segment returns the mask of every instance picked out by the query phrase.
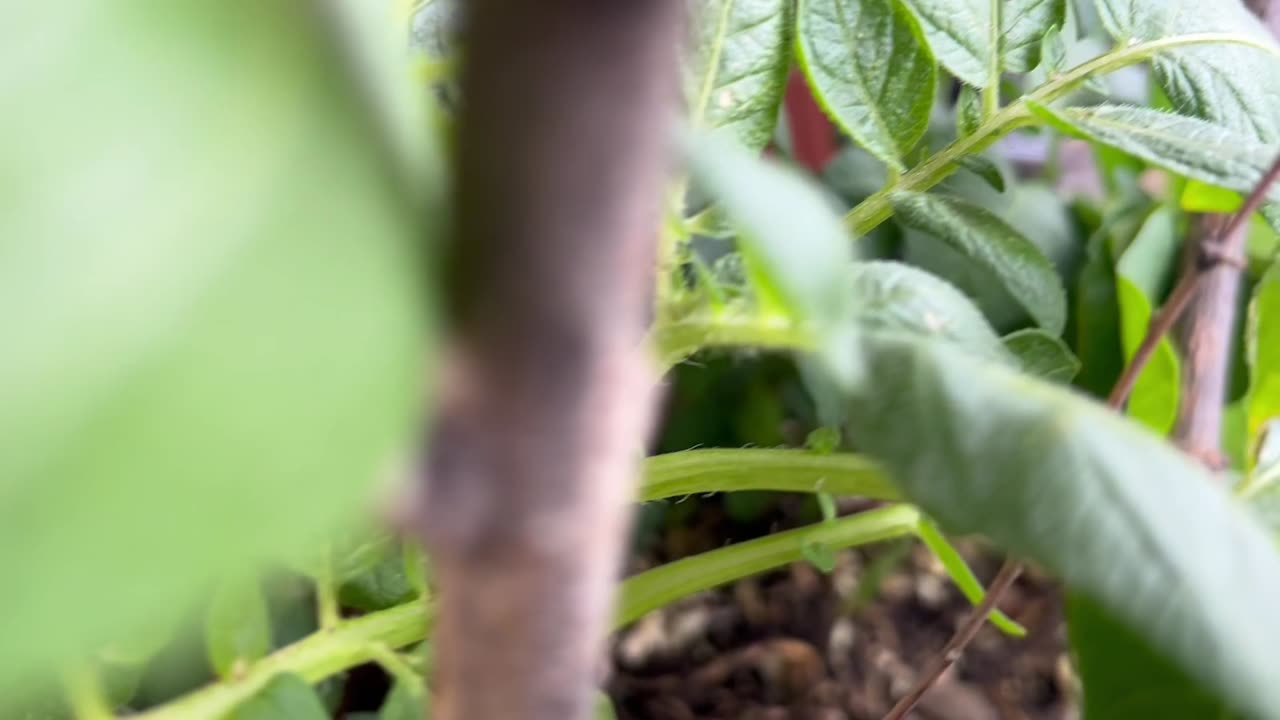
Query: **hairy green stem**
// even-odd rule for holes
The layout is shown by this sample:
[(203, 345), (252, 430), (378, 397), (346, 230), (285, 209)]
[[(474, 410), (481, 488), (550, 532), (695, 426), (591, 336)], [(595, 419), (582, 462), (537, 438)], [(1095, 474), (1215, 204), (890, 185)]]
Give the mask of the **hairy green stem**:
[(340, 623), (336, 628), (317, 632), (254, 663), (244, 675), (232, 680), (217, 682), (150, 711), (131, 716), (131, 720), (217, 720), (257, 693), (279, 674), (293, 673), (310, 683), (316, 683), (342, 671), (377, 659), (379, 646), (402, 647), (424, 639), (429, 631), (431, 607), (424, 601), (418, 600)]
[(814, 349), (815, 343), (812, 334), (787, 317), (772, 319), (726, 312), (721, 314), (701, 312), (668, 322), (658, 322), (650, 335), (661, 370), (665, 371), (700, 350), (718, 347), (750, 347), (762, 350), (793, 350)]
[(890, 193), (897, 190), (921, 192), (933, 187), (955, 171), (960, 160), (983, 150), (1010, 132), (1035, 122), (1027, 103), (1047, 104), (1059, 99), (1089, 78), (1104, 75), (1147, 60), (1162, 51), (1203, 44), (1238, 44), (1277, 54), (1277, 49), (1252, 37), (1231, 33), (1198, 33), (1125, 45), (1073, 68), (1051, 80), (983, 122), (971, 135), (959, 139), (902, 176), (895, 186), (872, 195), (850, 211), (845, 218), (846, 227), (856, 238), (865, 235), (891, 216)]
[(702, 449), (660, 455), (647, 460), (638, 499), (643, 502), (702, 493), (759, 490), (790, 492), (825, 493), (841, 496), (854, 496), (885, 500), (899, 500), (900, 496), (879, 466), (863, 456), (845, 453), (820, 454), (807, 450), (783, 449)]
[(908, 505), (894, 505), (845, 518), (762, 537), (668, 563), (628, 579), (622, 585), (616, 626), (625, 626), (649, 612), (686, 596), (803, 559), (803, 548), (810, 543), (821, 543), (832, 549), (842, 549), (912, 535), (920, 516), (918, 510)]

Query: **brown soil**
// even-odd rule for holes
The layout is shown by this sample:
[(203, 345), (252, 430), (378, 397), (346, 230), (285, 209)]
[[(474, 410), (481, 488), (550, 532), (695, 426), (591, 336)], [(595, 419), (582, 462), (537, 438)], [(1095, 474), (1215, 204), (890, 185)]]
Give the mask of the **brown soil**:
[[(827, 576), (805, 563), (687, 599), (642, 619), (615, 638), (613, 671), (607, 686), (621, 720), (759, 719), (878, 720), (914, 682), (917, 675), (971, 609), (929, 553), (918, 544), (903, 542), (841, 553), (835, 570)], [(924, 699), (912, 717), (927, 720), (1065, 720), (1076, 717), (1072, 674), (1066, 657), (1060, 592), (1050, 580), (1033, 572), (1019, 580), (1000, 607), (1030, 631), (1025, 639), (1010, 638), (988, 624), (961, 658)], [(667, 529), (647, 556), (635, 558), (637, 569), (721, 544), (717, 539), (742, 540), (712, 502), (710, 509), (700, 508), (693, 522)], [(1000, 561), (971, 542), (959, 546), (979, 577), (991, 578)], [(774, 516), (774, 527), (791, 524)]]

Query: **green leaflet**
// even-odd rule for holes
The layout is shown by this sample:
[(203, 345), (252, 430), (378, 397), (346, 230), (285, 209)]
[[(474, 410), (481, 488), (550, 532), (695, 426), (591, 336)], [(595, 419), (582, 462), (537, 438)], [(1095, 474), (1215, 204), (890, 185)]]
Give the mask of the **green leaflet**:
[[(926, 37), (940, 63), (949, 71), (969, 85), (984, 88), (1000, 79), (992, 73), (1001, 70), (1026, 73), (1040, 63), (1042, 38), (1053, 28), (1060, 28), (1065, 21), (1066, 0), (905, 0), (919, 18)], [(999, 11), (999, 30), (994, 30), (993, 10)]]
[(211, 667), (224, 679), (232, 678), (238, 665), (246, 666), (265, 656), (272, 648), (272, 632), (266, 599), (256, 578), (234, 578), (223, 582), (213, 596), (205, 617), (205, 642)]
[(999, 281), (1039, 325), (1054, 335), (1062, 333), (1066, 319), (1066, 296), (1060, 279), (1052, 264), (1038, 248), (1017, 231), (987, 210), (958, 199), (920, 193), (897, 192), (892, 197), (895, 215), (903, 225), (933, 235), (975, 262)]
[(1004, 192), (1006, 186), (1003, 176), (998, 166), (987, 158), (980, 155), (968, 155), (961, 158), (958, 162), (964, 168), (980, 178), (998, 192)]
[(293, 674), (282, 674), (272, 680), (256, 695), (238, 707), (228, 716), (227, 720), (327, 720), (329, 714), (314, 689), (298, 676)]
[(1152, 40), (1193, 33), (1231, 33), (1258, 46), (1253, 48), (1229, 43), (1172, 49), (1156, 56), (1152, 62), (1158, 80), (1174, 107), (1185, 114), (1211, 121), (1250, 141), (1274, 142), (1280, 139), (1280, 62), (1275, 40), (1240, 0), (1096, 0), (1100, 18), (1109, 33), (1121, 44)]
[[(57, 43), (11, 42), (0, 47), (0, 62), (14, 71), (0, 87), (4, 106), (24, 109), (1, 119), (0, 316), (7, 344), (0, 366), (0, 571), (7, 590), (0, 625), (0, 689), (90, 646), (131, 631), (223, 571), (298, 548), (361, 503), (395, 456), (413, 442), (430, 324), (421, 282), (424, 200), (422, 162), (432, 158), (420, 126), (404, 121), (405, 75), (382, 76), (381, 44), (360, 24), (323, 25), (324, 12), (285, 3), (112, 3), (72, 0), (25, 6), (13, 19), (15, 37), (58, 37)], [(343, 64), (348, 50), (363, 60), (356, 67)], [(378, 7), (360, 4), (377, 19), (387, 18)]]
[(1273, 263), (1256, 286), (1249, 307), (1246, 331), (1246, 355), (1250, 372), (1247, 412), (1247, 433), (1248, 443), (1247, 468), (1253, 469), (1258, 459), (1264, 428), (1272, 421), (1280, 420), (1280, 263)]
[[(1121, 336), (1126, 362), (1130, 362), (1147, 333), (1153, 314), (1178, 268), (1183, 238), (1176, 213), (1168, 207), (1159, 207), (1150, 214), (1133, 239), (1120, 255), (1116, 266), (1117, 298), (1120, 310)], [(1128, 414), (1160, 434), (1167, 434), (1176, 422), (1179, 399), (1181, 372), (1179, 358), (1169, 338), (1163, 338), (1147, 367), (1137, 379), (1128, 406)]]
[(1066, 344), (1059, 338), (1039, 329), (1023, 329), (1005, 336), (1003, 342), (1007, 350), (1018, 359), (1024, 371), (1034, 376), (1060, 383), (1070, 383), (1079, 372), (1081, 367), (1080, 360), (1074, 356)]
[[(1124, 106), (1104, 105), (1088, 108), (1070, 108), (1056, 109), (1032, 104), (1033, 111), (1059, 129), (1107, 145), (1188, 178), (1224, 188), (1246, 193), (1255, 187), (1275, 158), (1276, 150), (1236, 131), (1200, 119), (1153, 109)], [(1270, 197), (1280, 200), (1280, 190), (1273, 190)]]
[(819, 190), (800, 174), (755, 157), (715, 136), (705, 136), (695, 143), (686, 143), (686, 153), (694, 181), (722, 204), (731, 223), (740, 231), (739, 245), (760, 304), (766, 313), (779, 314), (811, 331), (822, 343), (820, 353), (842, 382), (852, 381), (857, 372), (856, 355), (850, 353), (849, 297), (846, 291), (845, 271), (852, 259), (852, 247), (841, 223)]
[(938, 71), (914, 18), (895, 0), (799, 0), (797, 23), (798, 58), (818, 101), (841, 128), (863, 147), (897, 171), (905, 170), (905, 158), (925, 134), (935, 94)]
[(790, 0), (697, 0), (692, 2), (694, 31), (693, 52), (685, 68), (685, 89), (691, 124), (696, 129), (722, 130), (751, 150), (762, 150), (773, 136), (791, 62), (793, 20)]
[(1109, 615), (1087, 598), (1068, 595), (1067, 614), (1070, 643), (1084, 689), (1083, 720), (1132, 720), (1138, 718), (1158, 718), (1162, 720), (1231, 720), (1221, 702), (1205, 691), (1190, 677), (1151, 648), (1149, 643)]
[(978, 308), (961, 292), (941, 278), (909, 265), (890, 261), (853, 262), (849, 272), (854, 318), (861, 332), (916, 337), (955, 345), (978, 357), (1013, 364), (1012, 359)]
[(958, 138), (964, 138), (970, 136), (978, 129), (982, 122), (982, 116), (981, 99), (976, 91), (971, 87), (967, 85), (961, 87), (955, 106), (957, 133)]
[(1145, 639), (1162, 655), (1243, 712), (1259, 717), (1280, 717), (1280, 686), (1275, 685), (1272, 660), (1280, 638), (1280, 620), (1272, 605), (1280, 593), (1280, 562), (1270, 536), (1196, 464), (1130, 422), (1072, 392), (969, 357), (943, 345), (866, 336), (867, 382), (849, 399), (850, 433), (860, 449), (883, 462), (904, 494), (953, 534), (982, 533), (1014, 554), (1043, 565)]

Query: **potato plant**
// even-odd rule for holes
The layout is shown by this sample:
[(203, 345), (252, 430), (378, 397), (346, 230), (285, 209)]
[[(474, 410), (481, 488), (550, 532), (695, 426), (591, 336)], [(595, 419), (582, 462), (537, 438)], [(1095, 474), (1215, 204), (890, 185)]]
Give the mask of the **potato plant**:
[[(708, 0), (691, 4), (681, 83), (686, 113), (658, 247), (649, 346), (663, 370), (710, 351), (786, 353), (794, 358), (825, 426), (804, 448), (701, 448), (645, 458), (635, 500), (643, 503), (700, 494), (768, 490), (878, 499), (878, 508), (716, 549), (623, 580), (613, 628), (696, 592), (802, 559), (821, 565), (836, 551), (897, 538), (920, 538), (975, 606), (985, 591), (946, 538), (974, 534), (1062, 579), (1085, 717), (1280, 717), (1280, 691), (1271, 669), (1280, 641), (1276, 424), (1280, 419), (1280, 211), (1264, 178), (1280, 150), (1280, 46), (1239, 0)], [(60, 40), (3, 44), (7, 196), (0, 221), (0, 310), (9, 340), (0, 367), (0, 561), (7, 587), (0, 609), (0, 687), (24, 715), (163, 719), (330, 717), (334, 684), (353, 668), (374, 662), (393, 680), (379, 718), (421, 717), (429, 704), (435, 583), (423, 551), (368, 519), (381, 480), (408, 465), (434, 394), (421, 369), (436, 367), (436, 274), (460, 68), (467, 60), (459, 5), (427, 0), (399, 9), (388, 31), (373, 3), (329, 2), (326, 16), (277, 3), (107, 7), (75, 0), (19, 12), (22, 34)], [(1248, 310), (1232, 338), (1243, 354), (1224, 398), (1224, 472), (1212, 471), (1168, 441), (1186, 407), (1185, 351), (1169, 336), (1144, 361), (1121, 414), (1102, 403), (1133, 361), (1183, 266), (1183, 242), (1199, 213), (1236, 213), (1257, 188), (1269, 200), (1249, 217), (1244, 255), (1215, 261), (1243, 266)], [(1012, 137), (1092, 149), (1103, 192), (1096, 199), (1061, 198), (1015, 172), (999, 149)], [(783, 96), (794, 67), (844, 142), (819, 179), (790, 163)], [(161, 697), (138, 695), (138, 682), (193, 612), (210, 673)], [(1083, 228), (1082, 243), (1052, 225), (1056, 217)], [(996, 611), (989, 620), (1014, 636), (1024, 630)]]

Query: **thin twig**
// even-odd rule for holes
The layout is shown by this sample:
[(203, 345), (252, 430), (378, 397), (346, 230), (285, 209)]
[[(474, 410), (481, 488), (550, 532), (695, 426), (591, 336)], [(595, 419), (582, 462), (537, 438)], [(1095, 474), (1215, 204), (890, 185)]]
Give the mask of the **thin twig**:
[(991, 584), (983, 601), (965, 620), (938, 655), (933, 658), (914, 688), (893, 707), (883, 720), (903, 720), (941, 676), (958, 660), (964, 649), (973, 639), (994, 610), (999, 599), (1012, 585), (1023, 570), (1022, 564), (1008, 559), (1002, 566)]
[(1108, 398), (1108, 405), (1118, 409), (1125, 404), (1140, 374), (1150, 359), (1159, 343), (1178, 320), (1195, 294), (1198, 285), (1205, 272), (1223, 262), (1240, 262), (1243, 255), (1245, 235), (1239, 231), (1265, 200), (1270, 189), (1280, 175), (1280, 156), (1278, 156), (1241, 208), (1222, 229), (1203, 243), (1199, 262), (1193, 264), (1183, 273), (1169, 299), (1152, 321), (1145, 338)]
[[(1250, 194), (1241, 208), (1219, 232), (1206, 237), (1201, 247), (1198, 261), (1187, 265), (1169, 299), (1153, 319), (1141, 344), (1108, 398), (1108, 406), (1117, 411), (1122, 409), (1138, 377), (1149, 361), (1160, 341), (1178, 320), (1195, 294), (1201, 277), (1219, 264), (1239, 262), (1244, 252), (1242, 227), (1265, 201), (1270, 189), (1280, 176), (1280, 156), (1276, 157), (1270, 168)], [(945, 672), (958, 661), (964, 649), (975, 637), (1004, 594), (1022, 572), (1023, 566), (1015, 560), (1006, 560), (992, 582), (982, 603), (973, 611), (940, 652), (929, 664), (912, 690), (891, 709), (883, 720), (903, 720)]]

